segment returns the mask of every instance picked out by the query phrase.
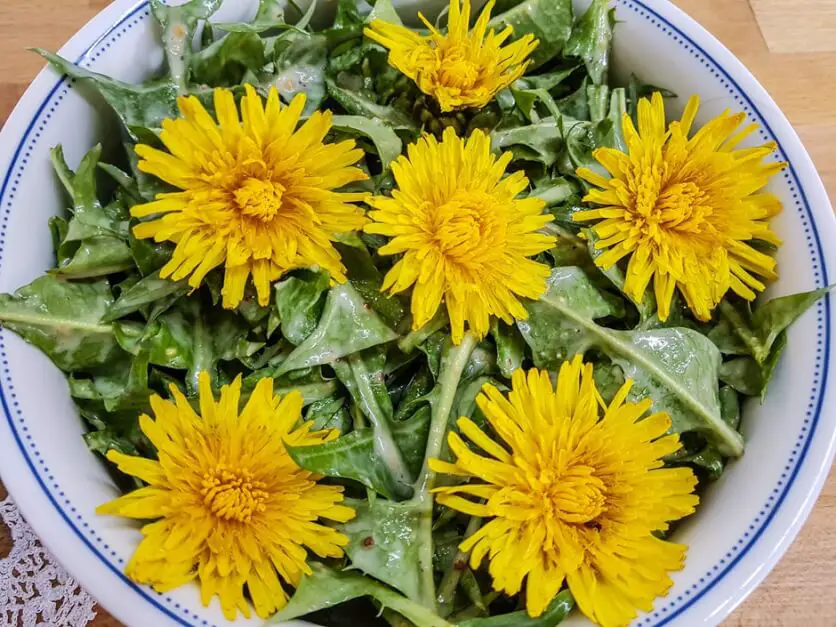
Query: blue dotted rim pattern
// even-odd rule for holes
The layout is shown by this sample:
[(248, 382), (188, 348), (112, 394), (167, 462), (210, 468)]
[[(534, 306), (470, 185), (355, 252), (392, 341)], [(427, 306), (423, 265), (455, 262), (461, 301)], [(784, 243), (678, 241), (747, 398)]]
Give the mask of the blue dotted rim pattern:
[[(786, 497), (800, 469), (819, 421), (826, 385), (823, 377), (829, 363), (830, 333), (830, 298), (827, 296), (816, 304), (817, 328), (817, 344), (813, 386), (810, 394), (803, 426), (777, 484), (751, 524), (720, 561), (702, 575), (696, 583), (636, 623), (640, 627), (659, 627), (668, 623), (688, 609), (724, 578), (754, 545), (767, 528)], [(98, 534), (70, 502), (36, 447), (25, 421), (11, 378), (5, 344), (0, 333), (0, 360), (4, 366), (0, 398), (6, 419), (23, 456), (35, 477), (54, 507), (85, 545), (112, 571), (141, 596), (163, 613), (181, 625), (210, 627), (210, 623), (169, 597), (133, 583), (123, 573), (125, 562)], [(21, 139), (0, 189), (0, 206), (3, 212), (0, 224), (0, 261), (2, 256), (10, 214), (22, 175), (33, 149), (57, 108), (72, 88), (74, 81), (65, 78), (58, 81), (40, 106)], [(731, 95), (746, 114), (760, 123), (763, 140), (774, 139), (774, 133), (763, 115), (735, 81), (705, 50), (662, 16), (639, 0), (616, 0), (619, 7), (629, 10), (661, 31), (699, 60)], [(821, 243), (806, 196), (791, 162), (784, 175), (804, 230), (816, 284), (822, 287), (829, 283)], [(75, 61), (82, 66), (90, 66), (128, 31), (151, 16), (146, 2), (138, 6), (107, 32)], [(790, 162), (780, 144), (775, 158)]]
[[(125, 560), (99, 536), (95, 529), (78, 511), (65, 494), (36, 447), (23, 416), (11, 377), (3, 330), (0, 334), (0, 358), (3, 368), (3, 379), (0, 388), (0, 398), (6, 419), (23, 456), (38, 482), (57, 511), (82, 541), (105, 565), (138, 594), (167, 616), (185, 627), (217, 627), (168, 596), (136, 584), (124, 575)], [(75, 80), (64, 77), (55, 84), (29, 124), (15, 152), (0, 191), (0, 206), (4, 212), (0, 229), (0, 262), (2, 258), (9, 218), (23, 172), (31, 156), (31, 152), (58, 107), (73, 87)], [(144, 2), (131, 11), (80, 56), (74, 63), (84, 67), (90, 67), (119, 39), (131, 29), (139, 25), (151, 15), (148, 2)]]
[[(828, 370), (830, 346), (830, 297), (826, 296), (816, 304), (817, 338), (813, 382), (802, 427), (776, 486), (744, 533), (717, 563), (686, 590), (637, 622), (637, 627), (660, 627), (669, 623), (684, 612), (721, 581), (750, 550), (766, 530), (786, 497), (800, 470), (818, 424), (825, 395), (826, 379), (822, 376)], [(651, 24), (700, 61), (730, 94), (748, 117), (759, 122), (761, 138), (765, 141), (775, 138), (770, 125), (749, 96), (741, 89), (732, 76), (699, 45), (657, 12), (638, 0), (617, 0), (618, 5), (631, 11)], [(780, 144), (774, 157), (789, 164), (783, 175), (790, 190), (794, 206), (801, 220), (811, 260), (816, 287), (825, 287), (829, 281), (820, 238), (815, 226), (811, 209), (793, 166)]]

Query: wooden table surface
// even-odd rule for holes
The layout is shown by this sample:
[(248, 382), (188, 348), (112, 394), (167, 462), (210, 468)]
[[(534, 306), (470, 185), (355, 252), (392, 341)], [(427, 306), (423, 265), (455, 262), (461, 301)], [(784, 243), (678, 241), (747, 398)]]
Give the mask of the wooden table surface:
[[(836, 206), (836, 0), (673, 0), (723, 42), (756, 75), (789, 118), (811, 154)], [(836, 626), (836, 474), (831, 476), (813, 512), (792, 548), (759, 588), (725, 623), (732, 626), (801, 625), (809, 626)], [(109, 0), (2, 0), (0, 7), (0, 121), (4, 120), (42, 64), (41, 60), (24, 49), (35, 46), (56, 50)], [(114, 627), (120, 624), (100, 609), (93, 627)]]

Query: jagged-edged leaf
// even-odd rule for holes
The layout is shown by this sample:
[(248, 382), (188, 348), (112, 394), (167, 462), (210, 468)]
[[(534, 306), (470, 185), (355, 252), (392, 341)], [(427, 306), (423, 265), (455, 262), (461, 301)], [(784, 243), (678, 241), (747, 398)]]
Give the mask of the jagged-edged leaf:
[(353, 567), (374, 578), (390, 585), (412, 599), (418, 599), (420, 595), (420, 572), (418, 568), (418, 554), (420, 543), (417, 530), (421, 513), (415, 502), (397, 503), (380, 499), (372, 500), (351, 500), (346, 503), (356, 511), (356, 518), (339, 526), (340, 531), (348, 537), (349, 541), (345, 548)]
[(515, 82), (514, 86), (519, 89), (525, 89), (529, 90), (540, 89), (545, 90), (550, 92), (560, 85), (574, 73), (578, 69), (578, 65), (540, 74), (530, 74), (522, 77)]
[[(603, 275), (629, 300), (634, 304), (639, 313), (641, 322), (646, 321), (656, 310), (656, 305), (655, 298), (651, 290), (646, 290), (643, 298), (639, 301), (634, 300), (632, 296), (628, 294), (624, 291), (625, 279), (624, 271), (616, 264), (607, 269), (596, 266)], [(588, 243), (588, 249), (590, 257), (595, 260), (604, 254), (605, 250), (596, 248), (596, 244), (600, 239), (592, 229), (584, 229), (583, 232), (587, 239)]]
[[(227, 32), (252, 33), (262, 33), (266, 31), (289, 26), (285, 23), (284, 8), (287, 4), (284, 0), (259, 0), (259, 7), (253, 20), (249, 22), (217, 23), (212, 25)], [(315, 9), (316, 5), (316, 1), (311, 3), (311, 9)], [(300, 29), (305, 26), (299, 26)]]
[[(365, 428), (350, 432), (336, 440), (321, 445), (305, 447), (296, 447), (288, 449), (291, 456), (300, 467), (327, 476), (354, 480), (390, 499), (404, 498), (403, 490), (394, 483), (388, 470), (376, 452), (375, 434), (373, 428)], [(392, 430), (393, 438), (402, 454), (408, 469), (415, 477), (420, 469), (423, 459), (429, 427), (430, 413), (429, 406), (424, 406), (411, 418), (396, 424)]]
[(610, 4), (608, 0), (592, 0), (590, 6), (576, 23), (562, 53), (568, 57), (578, 57), (583, 61), (590, 77), (595, 85), (600, 85), (606, 83), (609, 66), (609, 58), (613, 32), (610, 11)]
[(717, 381), (721, 363), (720, 353), (709, 339), (692, 330), (675, 328), (647, 331), (613, 332), (601, 347), (622, 370), (626, 379), (633, 379), (632, 399), (652, 398), (654, 411), (664, 411), (670, 414), (675, 432), (698, 431), (715, 444), (722, 453), (732, 456), (741, 455), (743, 447), (742, 437), (722, 420)]
[(517, 38), (530, 33), (539, 41), (538, 46), (531, 55), (532, 67), (538, 67), (558, 55), (563, 49), (572, 32), (573, 12), (571, 0), (529, 0), (493, 17), (489, 25), (498, 30), (510, 24), (513, 28), (513, 36)]
[(68, 230), (68, 221), (63, 216), (52, 216), (48, 221), (53, 248), (56, 259), (56, 264), (60, 264), (66, 262), (70, 257), (70, 252), (64, 248), (63, 243), (66, 237)]
[[(470, 354), (463, 371), (462, 376), (465, 380), (484, 375), (494, 374), (498, 372), (496, 348), (488, 342), (483, 341), (478, 344)], [(438, 378), (441, 374), (442, 362), (445, 354), (451, 350), (452, 342), (447, 332), (437, 331), (429, 336), (418, 348), (426, 355), (428, 367), (434, 378)]]
[(169, 78), (152, 81), (138, 85), (131, 85), (85, 69), (42, 49), (34, 50), (46, 58), (58, 71), (71, 77), (88, 83), (97, 90), (118, 115), (127, 129), (134, 127), (149, 128), (160, 128), (163, 119), (177, 117), (176, 99), (178, 94), (178, 85)]
[(167, 312), (154, 321), (147, 324), (128, 321), (114, 323), (114, 333), (122, 349), (134, 355), (145, 353), (152, 364), (169, 368), (183, 370), (189, 369), (194, 359), (194, 339), (191, 328), (191, 321), (182, 309)]
[(12, 295), (0, 293), (0, 323), (43, 351), (63, 371), (87, 370), (104, 366), (122, 353), (115, 339), (111, 325), (102, 323), (102, 318), (113, 300), (107, 281), (87, 282), (68, 282), (51, 275), (46, 275), (21, 288)]
[(742, 454), (742, 436), (722, 421), (717, 383), (721, 361), (720, 353), (711, 341), (691, 329), (674, 328), (654, 330), (620, 331), (601, 326), (594, 321), (608, 314), (611, 310), (605, 297), (578, 268), (556, 268), (552, 272), (547, 293), (537, 302), (528, 304), (529, 319), (517, 323), (538, 364), (555, 370), (561, 362), (594, 347), (603, 352), (623, 371), (624, 377), (635, 380), (630, 396), (634, 399), (652, 398), (654, 411), (667, 411), (673, 422), (673, 432), (698, 431), (713, 442), (723, 454), (736, 456)]
[(757, 362), (762, 363), (766, 362), (779, 335), (785, 330), (820, 298), (829, 292), (831, 288), (827, 287), (807, 292), (799, 293), (773, 299), (758, 306), (750, 316), (745, 305), (724, 301), (720, 306), (721, 317), (725, 319)]
[[(112, 449), (131, 455), (148, 455), (153, 453), (153, 447), (139, 428), (139, 411), (135, 408), (117, 411), (108, 411), (105, 407), (103, 402), (86, 400), (75, 398), (78, 411), (91, 430), (83, 436), (89, 449), (104, 456)], [(141, 482), (134, 478), (128, 479), (124, 476), (127, 489), (135, 489), (142, 486)]]
[(520, 368), (525, 357), (525, 341), (517, 328), (506, 324), (495, 318), (492, 322), (491, 333), (496, 345), (497, 355), (497, 365), (502, 375), (509, 379), (514, 371)]
[(152, 12), (162, 28), (162, 38), (171, 82), (176, 85), (180, 93), (185, 93), (188, 80), (192, 56), (192, 44), (199, 21), (206, 20), (215, 13), (222, 4), (223, 0), (192, 0), (172, 6), (164, 3), (160, 0), (151, 0)]
[(542, 120), (537, 123), (528, 125), (496, 130), (491, 133), (492, 147), (493, 151), (503, 151), (513, 147), (522, 146), (531, 151), (532, 158), (537, 160), (547, 167), (551, 166), (559, 159), (563, 146), (563, 131), (556, 119), (550, 117)]
[[(610, 298), (593, 284), (582, 270), (576, 267), (561, 267), (553, 270), (548, 280), (548, 292), (541, 300), (528, 303), (529, 319), (517, 321), (517, 326), (532, 352), (534, 362), (537, 367), (557, 370), (562, 362), (577, 354), (581, 354), (595, 344), (596, 336), (584, 323), (592, 324), (594, 320), (617, 315), (618, 310)], [(573, 315), (567, 316), (565, 312), (570, 310)]]
[(350, 282), (332, 287), (328, 293), (322, 315), (316, 328), (291, 354), (279, 369), (278, 374), (283, 374), (294, 370), (331, 363), (337, 359), (362, 350), (397, 339), (397, 334), (385, 324), (360, 296)]
[(213, 86), (232, 86), (239, 85), (247, 71), (256, 72), (262, 69), (266, 63), (266, 59), (263, 40), (256, 33), (248, 32), (232, 32), (227, 36), (215, 42), (202, 50), (194, 56), (191, 68), (192, 80), (198, 83)]
[(339, 86), (334, 79), (327, 76), (325, 80), (328, 94), (344, 108), (350, 114), (384, 121), (396, 130), (406, 130), (417, 131), (417, 127), (411, 118), (396, 108), (389, 106), (380, 105), (359, 93)]
[(308, 271), (300, 271), (293, 276), (287, 278), (275, 285), (275, 306), (282, 334), (286, 339), (295, 345), (301, 344), (315, 329), (322, 313), (324, 307), (325, 295), (329, 287), (330, 280), (328, 274), (324, 272)]
[[(89, 431), (82, 436), (88, 448), (92, 451), (99, 454), (104, 457), (111, 450), (115, 450), (121, 453), (135, 456), (141, 454), (133, 440), (129, 437), (121, 436), (111, 428), (105, 428), (105, 429)], [(143, 487), (140, 485), (135, 485), (134, 488)]]
[(135, 264), (143, 276), (148, 276), (161, 269), (171, 258), (175, 246), (169, 242), (156, 243), (151, 239), (138, 239), (131, 233), (128, 241)]
[(124, 239), (128, 237), (128, 211), (118, 200), (103, 206), (100, 202), (97, 193), (96, 173), (101, 153), (101, 146), (97, 145), (84, 156), (75, 172), (70, 169), (65, 160), (62, 147), (58, 146), (51, 150), (51, 161), (56, 174), (66, 190), (72, 202), (71, 210), (72, 216), (61, 242), (78, 241), (93, 237), (114, 237)]
[(390, 396), (385, 382), (384, 371), (386, 356), (385, 347), (377, 346), (361, 352), (351, 354), (335, 361), (331, 364), (338, 377), (351, 395), (363, 414), (371, 425), (374, 436), (374, 452), (396, 487), (396, 493), (402, 496), (409, 496), (411, 492), (412, 474), (407, 467), (404, 457), (393, 436), (392, 427), (394, 413)]
[(749, 355), (749, 349), (735, 330), (733, 326), (726, 316), (721, 315), (716, 325), (709, 331), (708, 336), (715, 344), (724, 355)]
[(100, 277), (131, 269), (134, 265), (133, 256), (127, 242), (128, 234), (128, 211), (119, 193), (112, 202), (104, 206), (99, 202), (96, 177), (102, 148), (98, 144), (84, 156), (75, 173), (70, 169), (65, 160), (61, 145), (51, 150), (51, 158), (54, 169), (72, 201), (70, 211), (72, 215), (69, 221), (53, 219), (53, 238), (56, 251), (57, 266), (52, 272), (65, 278), (78, 280)]
[(565, 177), (557, 177), (538, 185), (529, 195), (541, 198), (549, 206), (560, 205), (578, 197), (579, 191), (578, 185)]
[(595, 150), (601, 147), (613, 147), (616, 143), (616, 128), (612, 119), (606, 118), (598, 122), (577, 122), (565, 125), (564, 132), (566, 147), (564, 158), (558, 165), (558, 171), (562, 174), (572, 176), (576, 174), (577, 168), (584, 167), (602, 172), (602, 168), (593, 155)]
[(394, 416), (394, 420), (399, 421), (403, 420), (412, 415), (423, 405), (428, 403), (427, 395), (430, 393), (434, 385), (434, 377), (427, 366), (423, 365), (415, 372), (399, 400)]
[(101, 277), (131, 269), (135, 266), (130, 249), (125, 241), (114, 237), (106, 236), (98, 236), (84, 239), (79, 243), (71, 257), (66, 257), (64, 261), (51, 272), (64, 278), (77, 280)]
[(131, 321), (116, 321), (113, 326), (116, 338), (123, 349), (131, 354), (147, 353), (152, 364), (178, 370), (187, 370), (186, 377), (187, 387), (190, 393), (196, 391), (199, 373), (205, 371), (211, 374), (214, 381), (218, 380), (217, 363), (249, 356), (259, 350), (263, 344), (248, 340), (249, 326), (243, 318), (229, 311), (210, 309), (203, 305), (197, 295), (177, 301), (175, 306), (145, 324)]
[(327, 397), (313, 402), (309, 405), (304, 420), (312, 422), (312, 430), (336, 429), (341, 433), (345, 433), (349, 431), (351, 427), (351, 417), (346, 406), (345, 397), (341, 396)]
[(416, 603), (410, 602), (390, 588), (354, 571), (335, 571), (315, 561), (310, 563), (312, 574), (303, 577), (298, 587), (286, 606), (269, 619), (268, 624), (278, 624), (361, 597), (370, 596), (383, 606), (399, 613), (416, 625), (431, 627), (441, 627), (446, 624), (431, 610)]
[(149, 399), (150, 395), (148, 374), (149, 366), (149, 358), (147, 353), (141, 352), (133, 357), (127, 355), (110, 366), (106, 372), (95, 374), (90, 377), (80, 378), (72, 376), (68, 379), (71, 395), (77, 399), (102, 402), (108, 413), (127, 410), (144, 410), (149, 407)]
[(782, 331), (772, 344), (771, 351), (763, 363), (759, 363), (752, 357), (747, 356), (739, 357), (726, 361), (720, 367), (720, 379), (725, 383), (741, 393), (750, 396), (760, 396), (763, 400), (768, 389), (769, 382), (786, 345), (787, 339), (786, 331)]
[(58, 145), (52, 149), (50, 155), (54, 171), (58, 177), (72, 201), (72, 213), (84, 214), (85, 213), (96, 214), (101, 208), (97, 194), (95, 175), (97, 166), (101, 155), (101, 145), (97, 145), (83, 157), (76, 172), (72, 171), (66, 162), (62, 146)]
[[(699, 473), (710, 481), (715, 481), (721, 476), (725, 468), (726, 458), (710, 443), (706, 444), (703, 440), (699, 439), (696, 446), (687, 441), (681, 450), (667, 459), (668, 463), (678, 465), (688, 465), (696, 469)], [(721, 415), (725, 423), (734, 429), (738, 428), (740, 420), (740, 404), (737, 392), (731, 386), (725, 385), (720, 388)]]
[(388, 295), (382, 291), (383, 275), (376, 265), (366, 245), (357, 236), (346, 236), (334, 244), (340, 255), (343, 263), (346, 267), (348, 279), (363, 299), (381, 318), (388, 325), (394, 329), (398, 328), (406, 314), (406, 308), (398, 297)]
[(339, 378), (367, 418), (374, 424), (379, 423), (392, 423), (394, 411), (385, 380), (384, 371), (386, 359), (386, 347), (378, 346), (345, 357), (335, 361), (331, 364)]
[[(550, 116), (555, 118), (559, 118), (561, 114), (556, 102), (552, 96), (547, 90), (538, 88), (530, 89), (521, 89), (513, 86), (510, 90), (514, 98), (518, 108), (528, 121), (535, 123), (540, 121), (542, 115)], [(537, 103), (543, 104), (538, 111)], [(540, 112), (545, 108), (545, 113)]]
[(313, 35), (291, 32), (273, 46), (275, 72), (270, 83), (275, 86), (284, 100), (288, 102), (297, 94), (303, 91), (306, 95), (306, 104), (302, 115), (309, 115), (319, 108), (327, 95), (325, 74), (328, 50), (328, 41), (324, 35)]
[(379, 157), (383, 168), (387, 170), (391, 164), (402, 152), (402, 142), (392, 127), (378, 119), (352, 115), (338, 115), (333, 117), (333, 128), (351, 135), (366, 137), (372, 141)]
[(186, 296), (190, 289), (185, 279), (181, 281), (172, 281), (168, 279), (161, 279), (158, 271), (141, 279), (119, 295), (115, 302), (109, 306), (102, 320), (108, 322), (122, 318), (139, 310), (146, 306), (174, 297)]
[(655, 85), (647, 83), (640, 79), (635, 73), (631, 73), (627, 88), (627, 109), (629, 114), (635, 123), (637, 122), (637, 110), (639, 100), (643, 98), (650, 98), (654, 92), (658, 92), (665, 98), (676, 98), (677, 94), (671, 90)]

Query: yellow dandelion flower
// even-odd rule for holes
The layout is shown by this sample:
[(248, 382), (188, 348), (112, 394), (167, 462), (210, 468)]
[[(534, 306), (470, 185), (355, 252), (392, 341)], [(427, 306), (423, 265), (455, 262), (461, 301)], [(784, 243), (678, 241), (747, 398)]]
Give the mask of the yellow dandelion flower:
[(160, 138), (169, 153), (142, 144), (136, 147), (140, 168), (183, 191), (158, 195), (154, 202), (133, 207), (132, 216), (139, 218), (163, 213), (159, 218), (134, 227), (136, 237), (177, 243), (171, 260), (162, 269), (161, 276), (177, 280), (189, 277), (189, 286), (197, 288), (208, 272), (224, 263), (223, 307), (234, 308), (241, 302), (248, 279), (252, 274), (260, 305), (269, 303), (270, 284), (292, 268), (314, 266), (326, 269), (336, 281), (345, 281), (345, 270), (332, 243), (335, 234), (360, 229), (364, 223), (363, 210), (349, 203), (364, 199), (364, 195), (333, 191), (349, 183), (367, 178), (361, 170), (351, 167), (364, 155), (350, 139), (333, 145), (323, 141), (331, 126), (331, 112), (315, 112), (300, 128), (296, 128), (305, 103), (305, 94), (298, 94), (288, 106), (282, 108), (276, 88), (271, 89), (265, 106), (253, 87), (245, 84), (246, 94), (241, 103), (241, 120), (231, 91), (216, 88), (214, 98), (217, 123), (193, 95), (177, 100), (183, 118), (165, 120)]
[(392, 169), (398, 188), (390, 197), (375, 197), (367, 201), (376, 209), (368, 214), (372, 221), (364, 227), (367, 232), (393, 237), (379, 252), (384, 255), (404, 254), (384, 278), (382, 289), (398, 294), (414, 284), (411, 305), (414, 330), (431, 320), (444, 298), (451, 323), (452, 339), (457, 345), (463, 337), (465, 321), (474, 334), (482, 338), (489, 330), (489, 317), (494, 314), (509, 323), (528, 316), (518, 297), (537, 299), (545, 292), (549, 268), (528, 258), (554, 246), (554, 238), (537, 232), (553, 218), (543, 214), (544, 202), (537, 198), (516, 198), (529, 184), (521, 171), (502, 178), (512, 155), (508, 152), (498, 159), (492, 155), (489, 136), (477, 130), (466, 140), (460, 138), (448, 127), (440, 144), (433, 136), (426, 136), (408, 147), (407, 154), (393, 162)]
[(502, 45), (512, 35), (513, 29), (510, 25), (498, 33), (488, 27), (495, 0), (488, 2), (471, 32), (470, 28), (471, 0), (450, 0), (447, 35), (442, 34), (419, 13), (420, 18), (430, 30), (430, 36), (422, 36), (409, 28), (375, 19), (365, 31), (366, 36), (388, 49), (390, 64), (415, 82), (422, 92), (435, 98), (443, 112), (465, 108), (479, 108), (488, 104), (498, 93), (523, 75), (528, 65), (526, 59), (539, 44), (532, 34), (527, 34), (509, 45)]
[(141, 415), (140, 428), (158, 451), (158, 461), (110, 451), (107, 456), (123, 472), (149, 484), (98, 508), (97, 513), (152, 521), (142, 528), (143, 537), (126, 569), (126, 575), (163, 593), (196, 578), (199, 582), (203, 604), (208, 605), (212, 597), (218, 595), (225, 617), (233, 620), (239, 611), (249, 618), (250, 608), (244, 594), (245, 585), (258, 616), (266, 618), (285, 605), (288, 595), (282, 582), (295, 588), (303, 575), (312, 573), (307, 563), (307, 549), (322, 557), (341, 557), (348, 538), (331, 528), (317, 522), (320, 518), (344, 522), (354, 517), (354, 510), (341, 504), (343, 487), (318, 484), (319, 476), (298, 468), (284, 447), (315, 445), (337, 438), (336, 430), (311, 432), (310, 422), (298, 427), (303, 399), (297, 390), (282, 397), (273, 394), (273, 379), (261, 379), (239, 416), (241, 377), (222, 389), (218, 403), (214, 398), (208, 374), (200, 374), (200, 415), (196, 414), (185, 397), (172, 385), (173, 403), (153, 395), (150, 402), (156, 419)]
[(432, 470), (477, 480), (470, 483), (435, 489), (440, 504), (490, 521), (459, 546), (464, 551), (472, 551), (470, 562), (475, 569), (488, 554), (494, 589), (511, 595), (519, 593), (526, 579), (528, 615), (539, 616), (566, 581), (582, 612), (604, 627), (626, 625), (636, 614), (636, 609), (650, 611), (654, 598), (667, 592), (672, 582), (667, 572), (682, 568), (686, 547), (654, 537), (653, 532), (667, 530), (670, 522), (692, 513), (698, 501), (695, 476), (689, 468), (664, 468), (662, 459), (680, 448), (678, 435), (664, 435), (672, 422), (666, 414), (644, 415), (652, 405), (649, 399), (636, 403), (624, 402), (633, 383), (629, 380), (606, 407), (593, 380), (593, 367), (577, 357), (561, 366), (555, 389), (546, 370), (516, 371), (508, 398), (487, 383), (476, 401), (499, 439), (495, 441), (468, 418), (459, 418), (458, 428), (472, 446), (452, 431), (447, 438), (456, 463), (431, 460)]
[(688, 137), (700, 102), (696, 96), (689, 100), (681, 120), (672, 122), (666, 131), (663, 98), (656, 92), (650, 101), (643, 99), (638, 103), (638, 132), (627, 114), (622, 122), (628, 153), (604, 147), (595, 151), (594, 157), (612, 176), (608, 179), (586, 168), (579, 168), (578, 175), (596, 187), (583, 200), (604, 206), (575, 214), (576, 221), (598, 220), (593, 229), (599, 238), (596, 248), (608, 250), (595, 260), (605, 270), (629, 255), (624, 289), (633, 299), (641, 300), (652, 278), (660, 319), (667, 320), (674, 291), (677, 287), (696, 317), (705, 321), (729, 289), (750, 301), (765, 287), (761, 279), (776, 279), (776, 260), (751, 246), (752, 239), (779, 245), (781, 240), (769, 228), (768, 220), (782, 210), (780, 200), (772, 194), (760, 191), (785, 164), (762, 161), (777, 147), (773, 141), (754, 148), (734, 149), (758, 127), (755, 123), (740, 129), (746, 114), (725, 112)]

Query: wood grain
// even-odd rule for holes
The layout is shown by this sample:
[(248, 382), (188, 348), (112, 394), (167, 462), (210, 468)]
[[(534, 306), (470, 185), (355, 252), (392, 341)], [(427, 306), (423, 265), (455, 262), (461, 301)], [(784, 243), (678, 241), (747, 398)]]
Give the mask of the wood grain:
[(836, 38), (826, 25), (836, 23), (836, 3), (831, 0), (794, 0), (790, 2), (786, 0), (749, 0), (770, 51), (778, 53), (811, 52), (836, 52)]
[[(674, 0), (676, 4), (714, 34), (757, 76), (787, 115), (814, 159), (832, 198), (836, 198), (836, 42), (836, 0)], [(808, 522), (793, 546), (767, 579), (725, 623), (731, 627), (790, 626), (824, 627), (836, 625), (836, 522), (836, 476), (831, 476)], [(109, 2), (102, 0), (3, 0), (0, 10), (0, 120), (4, 120), (43, 62), (25, 48), (35, 46), (56, 49)], [(120, 624), (100, 609), (93, 627), (115, 627)], [(8, 534), (0, 535), (0, 556), (8, 551)]]

